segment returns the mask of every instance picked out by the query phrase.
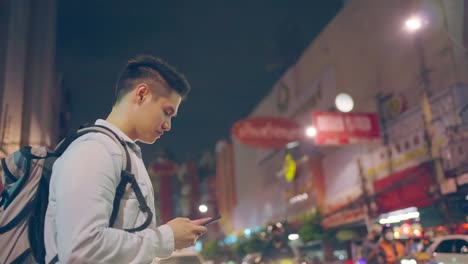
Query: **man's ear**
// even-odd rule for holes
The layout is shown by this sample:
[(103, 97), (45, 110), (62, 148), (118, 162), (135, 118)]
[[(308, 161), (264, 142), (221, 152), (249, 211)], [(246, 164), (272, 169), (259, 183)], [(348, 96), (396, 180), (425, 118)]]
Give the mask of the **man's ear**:
[(150, 89), (148, 85), (144, 83), (142, 83), (137, 86), (134, 92), (135, 97), (135, 101), (136, 99), (137, 103), (141, 103), (148, 98), (149, 98), (150, 93)]

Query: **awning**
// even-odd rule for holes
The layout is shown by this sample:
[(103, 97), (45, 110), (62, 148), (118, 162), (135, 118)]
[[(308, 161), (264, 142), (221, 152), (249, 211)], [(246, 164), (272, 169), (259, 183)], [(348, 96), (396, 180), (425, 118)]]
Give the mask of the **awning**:
[(418, 166), (413, 167), (396, 173), (381, 179), (374, 181), (374, 188), (376, 195), (376, 201), (380, 213), (384, 213), (410, 207), (425, 207), (433, 204), (435, 200), (431, 197), (430, 188), (433, 182), (431, 174), (431, 167), (429, 161)]

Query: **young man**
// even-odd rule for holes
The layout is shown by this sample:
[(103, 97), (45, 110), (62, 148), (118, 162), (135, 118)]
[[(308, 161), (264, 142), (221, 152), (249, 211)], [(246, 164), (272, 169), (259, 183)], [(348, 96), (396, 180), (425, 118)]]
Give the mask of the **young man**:
[[(191, 220), (184, 218), (177, 218), (157, 228), (154, 216), (149, 227), (142, 231), (130, 233), (123, 230), (141, 225), (147, 217), (140, 211), (138, 202), (133, 190), (127, 189), (120, 203), (120, 208), (114, 227), (109, 226), (115, 192), (120, 180), (123, 153), (112, 139), (102, 133), (88, 133), (74, 141), (54, 165), (50, 186), (49, 203), (46, 215), (45, 225), (46, 263), (50, 261), (58, 254), (59, 263), (151, 263), (155, 257), (169, 257), (174, 250), (193, 245), (199, 236), (208, 230), (199, 224), (208, 219)], [(114, 106), (106, 120), (97, 120), (96, 124), (108, 127), (123, 139), (129, 147), (134, 174), (147, 203), (153, 213), (155, 212), (153, 187), (143, 162), (140, 149), (135, 142), (139, 141), (149, 144), (153, 143), (171, 128), (171, 120), (177, 113), (182, 98), (188, 94), (190, 87), (184, 77), (173, 68), (161, 60), (150, 56), (141, 56), (129, 62), (119, 77), (116, 85)]]

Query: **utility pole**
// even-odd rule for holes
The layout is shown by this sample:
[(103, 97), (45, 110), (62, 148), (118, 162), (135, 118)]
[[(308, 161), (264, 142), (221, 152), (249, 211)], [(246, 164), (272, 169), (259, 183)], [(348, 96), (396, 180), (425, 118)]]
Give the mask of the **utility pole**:
[(362, 196), (364, 201), (365, 209), (365, 219), (364, 219), (368, 234), (371, 230), (372, 224), (373, 211), (372, 210), (370, 197), (368, 189), (368, 181), (364, 172), (364, 171), (361, 160), (358, 157), (357, 162), (358, 168), (361, 185)]
[(417, 53), (419, 65), (418, 64), (420, 78), (422, 83), (422, 90), (421, 101), (423, 120), (423, 124), (425, 140), (428, 150), (429, 158), (432, 166), (431, 170), (434, 183), (433, 188), (431, 188), (431, 192), (436, 201), (439, 202), (446, 222), (451, 222), (451, 217), (448, 208), (448, 206), (441, 192), (441, 186), (445, 179), (442, 163), (440, 149), (435, 136), (433, 125), (433, 117), (430, 102), (431, 91), (430, 90), (430, 81), (429, 77), (430, 71), (425, 60), (424, 49), (420, 35), (416, 32), (414, 35), (414, 42)]

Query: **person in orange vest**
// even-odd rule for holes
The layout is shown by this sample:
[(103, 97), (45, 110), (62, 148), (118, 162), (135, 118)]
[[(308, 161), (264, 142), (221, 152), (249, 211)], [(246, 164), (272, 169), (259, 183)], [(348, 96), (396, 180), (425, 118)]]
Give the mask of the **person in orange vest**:
[(390, 226), (385, 225), (382, 229), (382, 238), (383, 238), (380, 242), (378, 247), (379, 251), (379, 263), (392, 264), (399, 263), (400, 259), (402, 259), (405, 255), (405, 249), (404, 245), (400, 242), (394, 239), (394, 235), (393, 228)]

